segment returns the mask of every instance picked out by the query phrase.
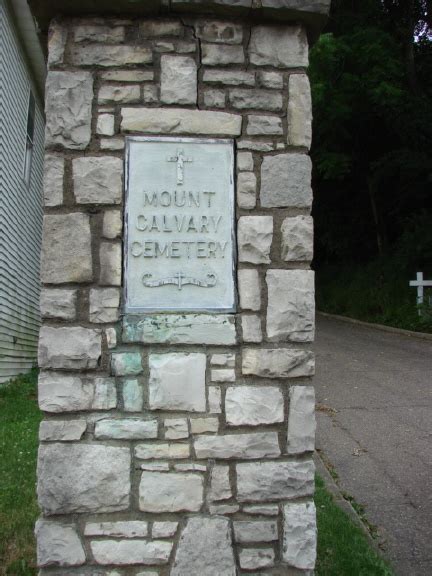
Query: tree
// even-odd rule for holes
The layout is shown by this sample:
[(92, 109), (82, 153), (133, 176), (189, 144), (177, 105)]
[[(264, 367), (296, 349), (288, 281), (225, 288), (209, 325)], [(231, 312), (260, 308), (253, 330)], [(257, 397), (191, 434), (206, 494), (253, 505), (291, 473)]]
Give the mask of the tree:
[(310, 70), (314, 103), (314, 142), (313, 146), (315, 198), (314, 214), (317, 228), (317, 260), (350, 259), (353, 253), (365, 259), (394, 248), (403, 234), (405, 222), (420, 214), (432, 214), (430, 160), (432, 149), (432, 57), (430, 14), (430, 0), (334, 0), (328, 28), (312, 51)]

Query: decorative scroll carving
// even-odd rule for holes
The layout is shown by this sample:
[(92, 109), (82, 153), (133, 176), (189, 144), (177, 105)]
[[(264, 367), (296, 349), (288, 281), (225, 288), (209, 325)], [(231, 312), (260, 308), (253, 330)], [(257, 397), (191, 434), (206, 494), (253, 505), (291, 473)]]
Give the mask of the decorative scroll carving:
[(142, 281), (145, 287), (157, 287), (167, 285), (176, 285), (180, 291), (184, 285), (193, 285), (206, 288), (215, 286), (217, 282), (217, 275), (210, 273), (206, 275), (206, 280), (200, 280), (196, 278), (186, 276), (181, 271), (173, 275), (175, 276), (160, 279), (152, 280), (152, 274), (143, 274)]

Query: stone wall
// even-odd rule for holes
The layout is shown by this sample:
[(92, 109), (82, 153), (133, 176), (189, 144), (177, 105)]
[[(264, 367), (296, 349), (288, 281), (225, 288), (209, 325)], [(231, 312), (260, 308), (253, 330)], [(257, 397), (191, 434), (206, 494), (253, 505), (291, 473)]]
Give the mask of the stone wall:
[[(298, 24), (280, 26), (184, 17), (171, 19), (70, 18), (53, 22), (50, 30), (46, 112), (45, 208), (41, 309), (44, 320), (39, 345), (39, 402), (45, 416), (40, 429), (38, 498), (43, 515), (37, 524), (38, 560), (42, 574), (216, 576), (243, 574), (305, 574), (314, 569), (316, 545), (313, 450), (315, 434), (312, 343), (314, 335), (314, 277), (308, 266), (312, 257), (311, 164), (308, 154), (311, 138), (310, 88), (307, 76), (308, 46), (305, 30)], [(126, 134), (174, 135), (233, 138), (236, 145), (238, 274), (239, 305), (237, 314), (148, 314), (135, 317), (122, 315), (122, 228), (124, 204), (124, 147)]]

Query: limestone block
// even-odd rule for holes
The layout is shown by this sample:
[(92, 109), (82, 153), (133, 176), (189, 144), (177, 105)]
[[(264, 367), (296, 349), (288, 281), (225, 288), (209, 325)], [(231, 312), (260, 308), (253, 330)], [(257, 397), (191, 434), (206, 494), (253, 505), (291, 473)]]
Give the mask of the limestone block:
[(39, 503), (44, 514), (100, 513), (124, 510), (129, 507), (130, 487), (130, 449), (125, 447), (117, 447), (98, 444), (76, 444), (54, 443), (41, 445), (39, 449), (38, 470), (38, 493)]
[(74, 525), (67, 524), (43, 519), (39, 519), (36, 523), (35, 530), (35, 534), (37, 541), (37, 563), (38, 567), (53, 566), (79, 566), (85, 563), (86, 559), (85, 552)]
[(204, 92), (204, 102), (205, 106), (212, 108), (224, 108), (226, 104), (226, 93), (222, 90), (208, 90)]
[(110, 44), (114, 44), (122, 42), (124, 40), (125, 32), (124, 26), (113, 26), (101, 25), (83, 24), (74, 27), (74, 40), (76, 43), (83, 42), (98, 42)]
[(290, 397), (287, 442), (287, 451), (290, 455), (314, 450), (316, 425), (315, 414), (315, 395), (313, 386), (292, 386), (290, 389)]
[(161, 471), (168, 472), (170, 466), (168, 462), (145, 462), (140, 465), (140, 469), (148, 471)]
[(221, 405), (221, 388), (218, 386), (210, 386), (208, 390), (208, 400), (209, 412), (218, 414), (222, 412)]
[(50, 207), (62, 205), (63, 201), (63, 189), (64, 167), (65, 162), (63, 157), (47, 153), (44, 160), (44, 184), (43, 188), (44, 192), (44, 206)]
[(117, 210), (106, 210), (103, 215), (103, 237), (109, 239), (113, 239), (120, 238), (122, 234), (122, 228), (123, 228), (121, 212)]
[(122, 185), (123, 163), (120, 158), (109, 156), (87, 156), (73, 159), (72, 164), (74, 192), (75, 197), (78, 204), (119, 204), (122, 199)]
[(210, 504), (209, 507), (209, 513), (212, 515), (221, 515), (221, 516), (225, 515), (234, 514), (238, 512), (240, 508), (237, 504)]
[(273, 220), (272, 216), (241, 216), (238, 222), (238, 238), (239, 262), (247, 262), (255, 264), (266, 264), (270, 263), (270, 251), (273, 238)]
[(284, 261), (310, 261), (313, 257), (313, 218), (309, 216), (297, 216), (284, 219), (281, 228), (281, 256)]
[(212, 66), (224, 66), (230, 64), (243, 64), (245, 60), (243, 46), (239, 45), (203, 44), (201, 45), (202, 53), (202, 64)]
[(143, 404), (143, 389), (139, 384), (138, 380), (132, 379), (127, 379), (123, 384), (123, 388), (122, 392), (123, 396), (123, 410), (127, 412), (138, 412), (142, 410)]
[(214, 501), (227, 500), (232, 497), (232, 492), (229, 477), (229, 466), (225, 465), (216, 465), (211, 469), (210, 480), (210, 486), (207, 498), (210, 502)]
[(196, 36), (205, 42), (229, 44), (241, 44), (243, 39), (243, 29), (241, 25), (229, 21), (211, 20), (207, 19), (205, 20), (201, 20), (196, 23), (195, 28)]
[(249, 53), (251, 63), (257, 65), (265, 65), (282, 68), (303, 67), (308, 67), (308, 43), (305, 29), (302, 26), (296, 25), (294, 26), (257, 26), (252, 28), (251, 37), (249, 45)]
[(165, 40), (158, 40), (154, 42), (154, 49), (158, 52), (174, 52), (178, 54), (195, 53), (197, 50), (197, 45), (195, 42), (181, 41), (174, 42)]
[(73, 289), (42, 288), (40, 295), (40, 311), (43, 318), (67, 320), (74, 320), (76, 317), (76, 312), (77, 290)]
[(267, 520), (263, 521), (233, 521), (234, 537), (237, 543), (243, 544), (248, 543), (270, 542), (278, 540), (278, 529), (276, 520)]
[(301, 377), (312, 376), (315, 370), (314, 355), (311, 351), (296, 349), (281, 348), (275, 349), (264, 349), (246, 348), (243, 352), (242, 371), (244, 375), (254, 375), (262, 377), (274, 378)]
[(230, 70), (206, 69), (203, 75), (203, 81), (206, 82), (218, 83), (236, 86), (238, 85), (255, 86), (255, 72), (228, 69)]
[(271, 567), (274, 565), (275, 555), (273, 548), (260, 548), (258, 549), (246, 548), (244, 549), (240, 549), (239, 554), (239, 559), (240, 567), (245, 570), (261, 569)]
[(231, 459), (232, 458), (251, 459), (276, 457), (280, 455), (277, 433), (273, 432), (261, 432), (257, 433), (237, 434), (219, 435), (221, 436), (204, 435), (198, 436), (194, 441), (194, 445), (197, 458)]
[(206, 472), (208, 467), (204, 464), (191, 463), (187, 462), (189, 463), (182, 463), (174, 464), (174, 468), (176, 471), (180, 471), (184, 472), (187, 471), (202, 472)]
[(85, 536), (108, 536), (120, 538), (143, 538), (149, 535), (148, 522), (144, 521), (118, 521), (116, 522), (96, 522), (86, 523), (84, 533)]
[(105, 439), (124, 440), (137, 440), (153, 438), (157, 438), (158, 434), (158, 420), (145, 420), (141, 418), (126, 418), (122, 419), (116, 418), (108, 418), (97, 421), (95, 425), (95, 430), (94, 434), (96, 439), (107, 440)]
[(239, 109), (251, 109), (273, 111), (278, 111), (282, 110), (283, 101), (282, 94), (278, 92), (260, 89), (231, 89), (229, 92), (229, 100), (233, 107)]
[(89, 318), (91, 323), (101, 323), (116, 322), (119, 317), (120, 295), (120, 290), (116, 288), (93, 288), (90, 290), (89, 303)]
[(106, 565), (160, 565), (168, 563), (173, 544), (170, 542), (154, 540), (153, 541), (135, 539), (133, 540), (99, 540), (91, 541), (90, 546), (95, 560), (97, 564)]
[(257, 315), (242, 315), (241, 319), (242, 333), (243, 342), (254, 343), (258, 343), (262, 342), (263, 336), (262, 338), (261, 318)]
[(179, 353), (168, 353), (166, 354), (150, 354), (149, 359), (150, 376), (149, 381), (149, 407), (153, 410), (157, 409), (183, 411), (202, 412), (206, 411), (205, 385), (206, 355), (202, 353), (193, 353), (189, 354)]
[(107, 67), (149, 64), (152, 62), (152, 52), (150, 48), (138, 45), (108, 45), (104, 43), (97, 43), (88, 45), (72, 45), (71, 54), (71, 64), (78, 66), (92, 66)]
[(220, 369), (212, 369), (211, 372), (211, 378), (210, 378), (212, 382), (235, 382), (236, 378), (234, 369), (226, 368)]
[(69, 441), (80, 440), (87, 428), (87, 421), (82, 419), (80, 420), (68, 420), (64, 421), (54, 420), (45, 420), (40, 423), (39, 432), (39, 441)]
[(143, 370), (141, 353), (137, 352), (118, 352), (112, 354), (111, 359), (111, 369), (113, 374), (117, 376), (136, 375), (142, 373)]
[(267, 115), (248, 115), (247, 134), (250, 135), (278, 135), (283, 134), (282, 120), (280, 117)]
[(99, 363), (101, 355), (101, 331), (79, 327), (57, 327), (43, 326), (40, 331), (38, 357), (39, 366), (42, 368), (78, 370), (85, 369), (93, 369), (97, 367)]
[(115, 118), (113, 114), (99, 114), (97, 121), (96, 133), (100, 135), (109, 136), (113, 136), (115, 132), (114, 122)]
[(314, 570), (316, 558), (317, 540), (316, 517), (316, 510), (313, 502), (299, 503), (286, 504), (283, 508), (283, 516), (284, 520), (283, 529), (283, 548), (282, 557), (283, 561), (296, 568), (304, 570)]
[(139, 489), (139, 508), (141, 511), (154, 513), (186, 511), (195, 512), (199, 511), (203, 503), (203, 479), (200, 474), (188, 473), (173, 473), (143, 472), (141, 478)]
[(219, 419), (216, 417), (209, 417), (205, 418), (195, 418), (190, 420), (191, 426), (191, 434), (199, 434), (211, 432), (218, 432), (219, 426)]
[(225, 408), (227, 424), (233, 426), (255, 426), (268, 424), (272, 424), (284, 421), (284, 401), (280, 389), (272, 386), (243, 386), (231, 387), (227, 388), (225, 400)]
[(138, 444), (135, 448), (135, 456), (139, 459), (171, 459), (169, 460), (188, 458), (190, 454), (190, 448), (188, 443), (173, 443), (167, 442), (169, 443)]
[(165, 419), (164, 422), (165, 434), (165, 438), (171, 440), (188, 438), (189, 434), (188, 421), (186, 418), (180, 418), (176, 419), (173, 418), (169, 419)]
[(76, 213), (58, 215), (44, 215), (42, 250), (41, 273), (41, 279), (43, 283), (58, 284), (72, 282), (89, 282), (93, 279), (91, 244), (90, 222), (88, 214)]
[(112, 349), (116, 347), (117, 345), (117, 333), (116, 329), (112, 327), (109, 327), (104, 330), (108, 349)]
[(178, 522), (164, 521), (166, 522), (154, 522), (152, 526), (152, 538), (166, 538), (175, 536), (178, 526)]
[(261, 205), (266, 208), (271, 207), (285, 207), (310, 208), (312, 201), (311, 174), (312, 166), (309, 156), (297, 153), (285, 153), (272, 156), (264, 157), (261, 169)]
[(121, 108), (121, 131), (126, 132), (140, 132), (152, 134), (180, 134), (197, 136), (202, 135), (217, 135), (239, 136), (241, 132), (242, 119), (241, 115), (216, 111), (192, 110), (173, 108)]
[(145, 38), (156, 38), (162, 36), (173, 36), (178, 37), (183, 35), (184, 30), (181, 22), (177, 20), (145, 20), (140, 23), (140, 35)]
[(237, 155), (237, 169), (240, 171), (253, 171), (254, 165), (253, 157), (252, 153), (248, 152), (238, 152)]
[(39, 375), (39, 391), (38, 396), (39, 406), (42, 411), (52, 413), (71, 412), (91, 410), (109, 410), (115, 408), (117, 404), (115, 383), (114, 379), (103, 377), (74, 376), (53, 372), (46, 372), (42, 371)]
[(212, 365), (228, 368), (235, 368), (235, 363), (236, 355), (233, 353), (229, 353), (223, 354), (221, 353), (211, 354), (211, 359), (210, 361)]
[(251, 515), (270, 516), (278, 516), (279, 512), (279, 506), (276, 504), (271, 504), (265, 505), (261, 504), (255, 504), (253, 505), (243, 505), (242, 510), (246, 513)]
[(100, 75), (103, 80), (114, 82), (137, 82), (152, 81), (154, 78), (154, 72), (151, 70), (116, 70), (112, 71), (102, 72)]
[(222, 517), (193, 517), (188, 519), (180, 538), (173, 567), (171, 572), (172, 576), (189, 576), (193, 575), (208, 576), (236, 576), (236, 571), (229, 520)]
[(253, 269), (240, 269), (238, 272), (238, 283), (241, 309), (257, 311), (261, 309), (261, 292), (259, 275), (257, 270)]
[(125, 142), (123, 137), (116, 137), (114, 138), (102, 138), (99, 143), (101, 151), (102, 150), (112, 150), (110, 151), (123, 150), (125, 147)]
[(302, 460), (304, 461), (240, 463), (236, 465), (238, 501), (243, 502), (262, 502), (283, 499), (290, 499), (313, 495), (314, 489), (314, 476), (315, 468), (312, 460)]
[(266, 141), (250, 140), (241, 139), (237, 141), (237, 149), (240, 150), (246, 149), (254, 151), (265, 152), (269, 152), (275, 150), (276, 148), (273, 142)]
[(197, 344), (230, 345), (236, 343), (236, 333), (234, 316), (221, 314), (216, 315), (202, 314), (149, 314), (141, 317), (125, 316), (123, 323), (123, 342), (141, 342), (147, 344)]
[(83, 71), (73, 72), (50, 71), (47, 76), (45, 105), (46, 121), (45, 143), (47, 147), (59, 144), (66, 148), (80, 150), (87, 148), (91, 137), (91, 111), (93, 96), (93, 78), (91, 73)]
[(284, 80), (283, 79), (283, 74), (278, 72), (258, 71), (258, 80), (260, 85), (267, 88), (276, 89), (282, 89)]
[(239, 208), (248, 209), (253, 209), (256, 205), (256, 175), (252, 172), (240, 172), (237, 176), (237, 203)]
[(61, 21), (54, 19), (49, 26), (48, 41), (48, 67), (51, 68), (52, 66), (64, 64), (64, 54), (67, 38), (68, 31)]
[(158, 90), (157, 86), (148, 84), (143, 86), (143, 99), (145, 103), (154, 103), (158, 102)]
[(121, 286), (122, 258), (122, 250), (121, 243), (115, 243), (101, 242), (99, 255), (100, 261), (100, 274), (99, 283), (102, 285)]
[(314, 338), (315, 316), (314, 281), (314, 272), (310, 270), (267, 270), (266, 281), (268, 289), (267, 326), (267, 336), (270, 341), (311, 342)]
[(196, 104), (197, 100), (197, 66), (193, 57), (181, 56), (163, 55), (161, 58), (161, 102), (168, 104)]
[(294, 74), (289, 76), (289, 95), (287, 115), (288, 119), (288, 143), (293, 146), (303, 146), (309, 149), (311, 145), (312, 135), (312, 105), (310, 85), (307, 74)]

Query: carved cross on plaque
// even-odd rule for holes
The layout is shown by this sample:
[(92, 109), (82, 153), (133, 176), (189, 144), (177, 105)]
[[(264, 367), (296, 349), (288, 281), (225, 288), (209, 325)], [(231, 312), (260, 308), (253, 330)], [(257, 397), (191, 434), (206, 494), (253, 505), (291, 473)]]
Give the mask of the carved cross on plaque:
[(178, 150), (176, 156), (168, 157), (167, 160), (169, 162), (177, 162), (177, 184), (181, 186), (184, 182), (184, 162), (192, 162), (193, 158), (189, 157), (185, 157), (182, 150)]

